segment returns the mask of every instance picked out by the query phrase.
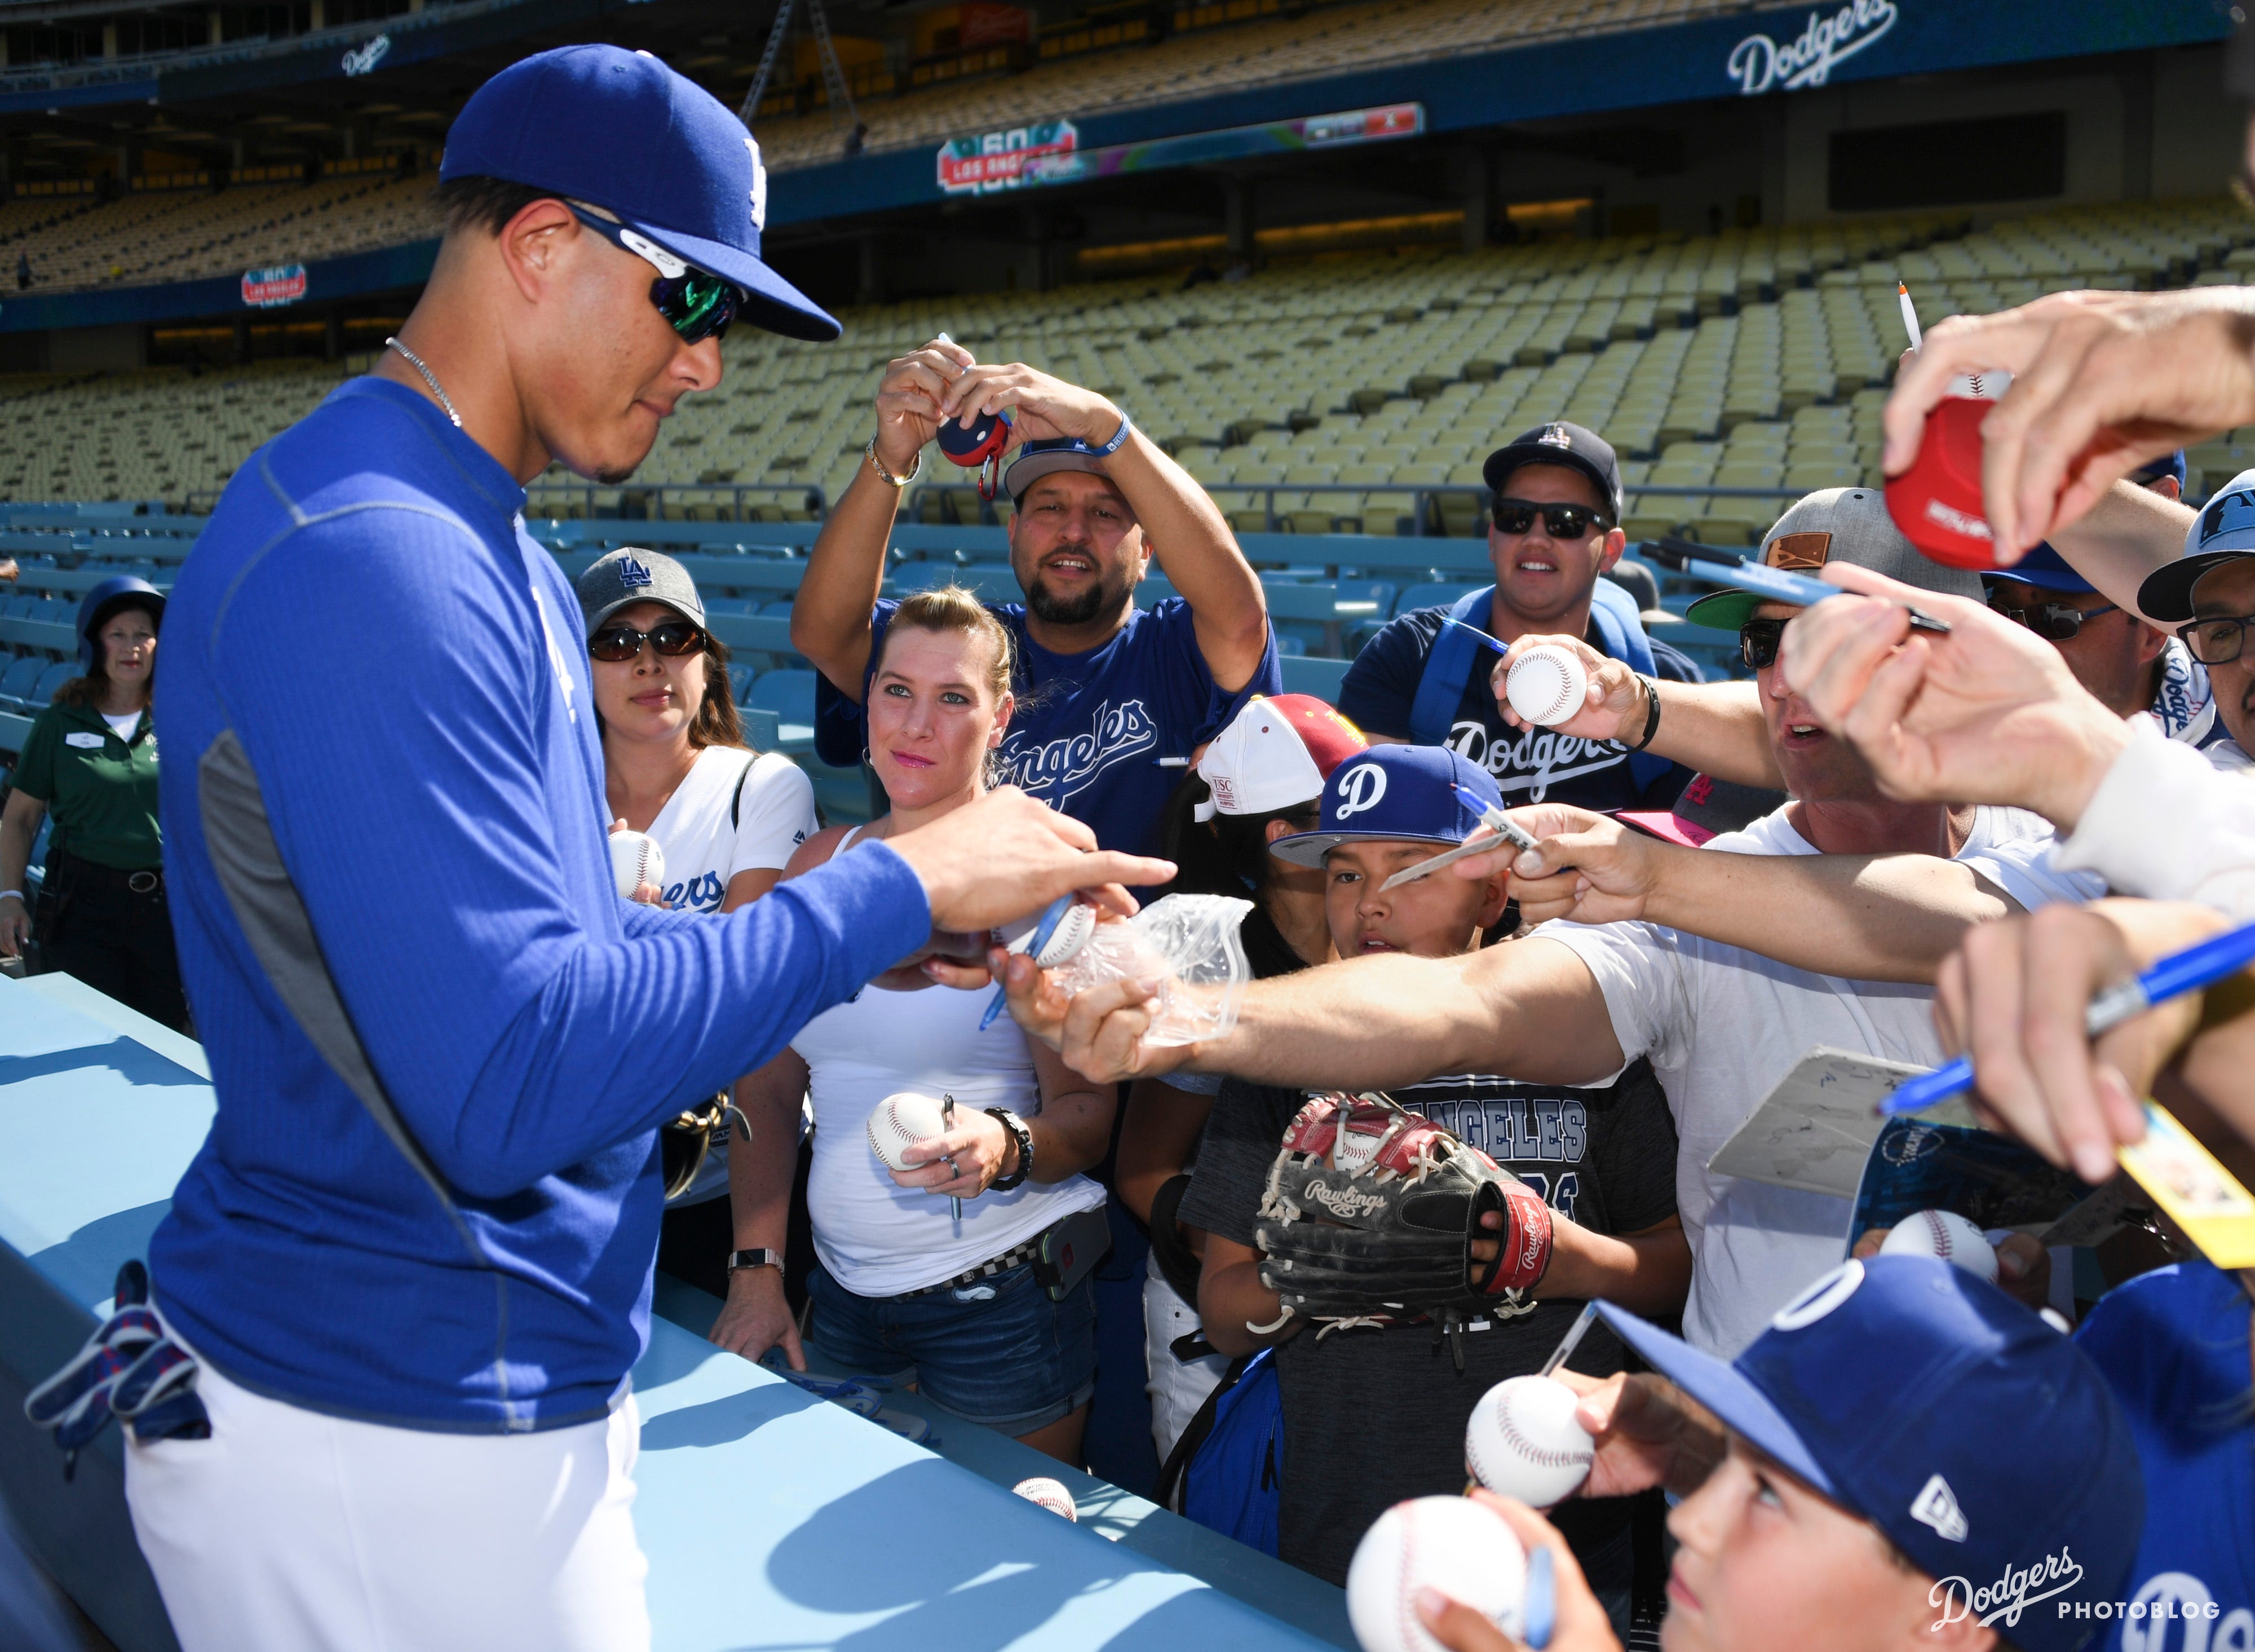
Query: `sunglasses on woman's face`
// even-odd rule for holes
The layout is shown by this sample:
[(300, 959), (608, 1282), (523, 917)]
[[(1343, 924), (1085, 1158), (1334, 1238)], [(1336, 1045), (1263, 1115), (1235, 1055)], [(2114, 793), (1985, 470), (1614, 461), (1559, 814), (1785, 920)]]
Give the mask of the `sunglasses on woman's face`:
[(679, 657), (696, 652), (704, 647), (705, 635), (701, 629), (685, 621), (667, 621), (645, 632), (622, 626), (604, 628), (589, 639), (589, 653), (594, 659), (608, 663), (623, 663), (637, 658), (646, 640), (661, 657)]
[(1593, 525), (1603, 531), (1608, 524), (1600, 512), (1574, 503), (1549, 503), (1499, 497), (1493, 505), (1493, 517), (1497, 531), (1512, 538), (1528, 534), (1538, 514), (1542, 518), (1549, 538), (1568, 542), (1581, 540)]

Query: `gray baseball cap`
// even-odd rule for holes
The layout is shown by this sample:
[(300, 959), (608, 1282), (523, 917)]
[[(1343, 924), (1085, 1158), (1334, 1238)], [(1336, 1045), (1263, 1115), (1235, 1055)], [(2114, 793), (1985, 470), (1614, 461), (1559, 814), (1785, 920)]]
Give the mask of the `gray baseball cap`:
[(678, 561), (664, 554), (641, 548), (626, 547), (605, 554), (581, 573), (575, 585), (590, 637), (618, 609), (643, 602), (657, 602), (673, 608), (701, 628), (706, 623), (705, 609), (692, 578)]
[[(1896, 528), (1879, 489), (1843, 488), (1820, 490), (1804, 496), (1788, 509), (1765, 536), (1759, 561), (1767, 566), (1813, 575), (1832, 561), (1862, 566), (1915, 587), (1982, 603), (1985, 591), (1977, 572), (1947, 566), (1926, 557)], [(1747, 592), (1726, 589), (1698, 599), (1684, 616), (1697, 625), (1735, 632), (1768, 598)]]

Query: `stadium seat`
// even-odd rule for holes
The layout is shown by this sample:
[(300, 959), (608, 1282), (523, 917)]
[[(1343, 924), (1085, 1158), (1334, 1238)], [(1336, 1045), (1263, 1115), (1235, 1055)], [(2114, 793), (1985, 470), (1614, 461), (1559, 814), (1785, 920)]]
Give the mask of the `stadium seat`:
[(1486, 588), (1493, 581), (1453, 583), (1450, 582), (1413, 584), (1401, 588), (1392, 611), (1396, 615), (1430, 607), (1452, 605), (1474, 591)]
[(773, 712), (780, 721), (782, 741), (787, 743), (812, 738), (815, 718), (816, 672), (806, 669), (780, 669), (759, 674), (743, 698), (743, 703), (755, 708)]
[(81, 673), (76, 661), (61, 661), (49, 664), (40, 672), (34, 685), (25, 696), (25, 703), (34, 707), (42, 707), (51, 703), (53, 692)]
[(20, 709), (25, 706), (48, 663), (38, 656), (20, 656), (9, 662), (4, 671), (0, 672), (0, 704)]

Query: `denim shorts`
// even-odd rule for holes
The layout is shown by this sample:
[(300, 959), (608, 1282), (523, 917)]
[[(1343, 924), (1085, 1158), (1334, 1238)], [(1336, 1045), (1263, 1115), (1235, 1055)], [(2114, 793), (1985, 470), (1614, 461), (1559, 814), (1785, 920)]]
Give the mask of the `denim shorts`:
[(847, 1290), (818, 1264), (808, 1276), (809, 1336), (828, 1362), (843, 1371), (915, 1380), (920, 1393), (947, 1410), (1013, 1437), (1023, 1436), (1066, 1417), (1092, 1396), (1096, 1363), (1092, 1285), (1085, 1276), (1058, 1302), (1036, 1281), (1031, 1264), (1022, 1264), (970, 1286), (908, 1297), (865, 1298)]

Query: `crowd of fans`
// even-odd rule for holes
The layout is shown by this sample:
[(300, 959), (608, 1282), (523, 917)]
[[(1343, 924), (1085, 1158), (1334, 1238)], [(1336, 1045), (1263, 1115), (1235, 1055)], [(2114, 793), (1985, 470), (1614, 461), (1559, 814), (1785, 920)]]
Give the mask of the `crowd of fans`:
[[(2194, 512), (2173, 455), (2203, 432), (2255, 422), (2255, 307), (2237, 291), (2064, 296), (1938, 328), (1907, 359), (1887, 411), (1888, 468), (1913, 459), (1926, 415), (1956, 375), (2008, 368), (2014, 388), (1989, 414), (1986, 578), (1923, 557), (1879, 491), (1821, 489), (1763, 538), (1758, 559), (1844, 594), (1798, 605), (1732, 589), (1696, 604), (1689, 622), (1735, 634), (1751, 678), (1707, 685), (1607, 575), (1625, 550), (1612, 448), (1553, 420), (1500, 442), (1488, 464), (1493, 587), (1394, 621), (1364, 651), (1338, 710), (1282, 693), (1261, 585), (1200, 486), (1099, 393), (939, 340), (889, 365), (877, 427), (808, 565), (793, 639), (824, 674), (822, 739), (868, 763), (887, 805), (853, 830), (820, 827), (797, 770), (746, 747), (696, 586), (678, 563), (622, 550), (578, 585), (587, 661), (566, 661), (541, 591), (562, 589), (492, 507), (554, 444), (531, 420), (571, 373), (512, 377), (558, 348), (532, 273), (570, 259), (606, 281), (655, 370), (706, 389), (710, 308), (694, 311), (550, 195), (470, 175), (413, 348), (340, 393), (191, 559), (174, 618), (231, 646), (177, 650), (167, 742), (189, 744), (165, 863), (226, 1111), (261, 1104), (268, 1073), (361, 1135), (291, 1174), (242, 1168), (259, 1131), (220, 1135), (183, 1185), (152, 1256), (160, 1301), (194, 1339), (207, 1432), (256, 1448), (128, 1459), (137, 1526), (191, 1652), (267, 1620), (257, 1584), (226, 1584), (331, 1541), (319, 1518), (221, 1549), (193, 1471), (298, 1488), (385, 1474), (383, 1441), (520, 1436), (586, 1467), (541, 1472), (608, 1487), (597, 1560), (526, 1548), (502, 1583), (425, 1584), (418, 1611), (536, 1598), (558, 1645), (636, 1643), (640, 1557), (626, 1522), (617, 1385), (648, 1259), (723, 1297), (712, 1340), (754, 1360), (913, 1383), (938, 1405), (1075, 1465), (1085, 1459), (1106, 1314), (1142, 1315), (1155, 1459), (1191, 1516), (1341, 1582), (1389, 1504), (1463, 1489), (1467, 1418), (1499, 1381), (1536, 1371), (1599, 1304), (1559, 1375), (1597, 1444), (1582, 1491), (1545, 1514), (1493, 1501), (1555, 1575), (1550, 1647), (2255, 1648), (2255, 1286), (2157, 1211), (2090, 1254), (1990, 1235), (1996, 1283), (1931, 1258), (1845, 1255), (1846, 1199), (1728, 1173), (1718, 1157), (1755, 1108), (1816, 1051), (1888, 1065), (1972, 1058), (1980, 1121), (2089, 1184), (2147, 1131), (2149, 1094), (2255, 1182), (2255, 1019), (2245, 976), (2126, 1018), (2094, 1042), (2084, 1011), (2139, 968), (2255, 916), (2255, 471)], [(1428, 1317), (1374, 1286), (1355, 1311), (1313, 1319), (1273, 1268), (1280, 1152), (1310, 1097), (1383, 1092), (1510, 1191), (1466, 1238), (1483, 1311)], [(19, 872), (42, 791), (56, 812), (60, 894), (162, 892), (127, 815), (154, 773), (147, 684), (160, 602), (123, 592), (88, 616), (85, 692), (51, 712), (1, 821), (0, 873)], [(1253, 977), (1228, 1031), (1195, 1044), (1147, 1038), (1164, 983), (1148, 974), (1067, 993), (1035, 911), (1081, 884), (1099, 926), (1170, 892), (1240, 897)], [(1023, 604), (878, 595), (892, 517), (949, 424), (1016, 422), (998, 480)], [(451, 1305), (396, 1359), (380, 1317), (347, 1318), (318, 1345), (244, 1329), (301, 1266), (290, 1213), (366, 1188), (389, 1200), (383, 1247), (320, 1241)], [(226, 699), (225, 672), (277, 681), (268, 619), (318, 601), (436, 604), (427, 622), (340, 633), (344, 689), (379, 673), (354, 649), (425, 645), (395, 721), (371, 734), (285, 699)], [(507, 1241), (587, 1284), (523, 1296), (531, 1329), (570, 1350), (544, 1391), (490, 1356), (483, 1248)], [(315, 514), (328, 466), (390, 443), (415, 495), (412, 531)], [(657, 838), (667, 875), (618, 906), (590, 834), (555, 833), (598, 763), (613, 827)], [(1539, 646), (1584, 665), (1588, 690), (1568, 719), (1537, 731), (1510, 708), (1511, 664)], [(386, 880), (482, 810), (430, 942)], [(472, 169), (548, 93), (523, 78), (449, 142)], [(902, 1169), (879, 1162), (873, 1124), (903, 1091), (945, 1100)], [(381, 813), (402, 854), (341, 867), (294, 854)], [(1419, 1617), (1445, 1645), (1508, 1645), (1495, 1622), (1440, 1592)], [(1530, 841), (1394, 882), (1504, 813)], [(1104, 1290), (1087, 1234), (1149, 1235), (1121, 1292)], [(530, 672), (492, 671), (456, 643), (508, 628)], [(595, 469), (648, 432), (595, 423), (575, 459)], [(588, 75), (659, 86), (667, 72), (587, 47)], [(384, 765), (335, 761), (331, 738), (407, 740)], [(743, 182), (724, 109), (699, 165)], [(515, 1519), (498, 1492), (453, 1473), (485, 1527)], [(797, 293), (767, 292), (792, 327), (828, 320)]]

